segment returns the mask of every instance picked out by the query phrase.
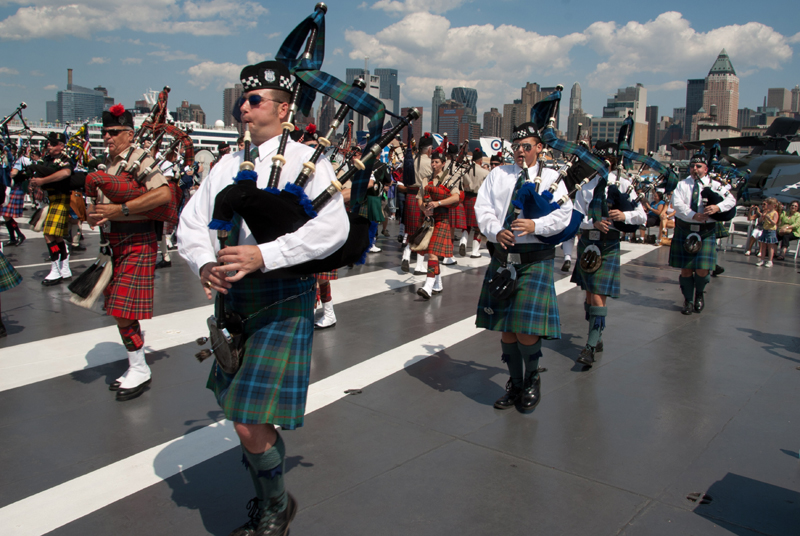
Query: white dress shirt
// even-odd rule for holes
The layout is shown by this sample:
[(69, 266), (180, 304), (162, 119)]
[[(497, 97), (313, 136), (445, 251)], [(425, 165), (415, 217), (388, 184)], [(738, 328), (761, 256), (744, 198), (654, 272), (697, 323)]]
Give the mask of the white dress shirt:
[[(589, 207), (594, 195), (594, 191), (601, 177), (595, 177), (588, 183), (582, 186), (575, 198), (576, 209), (584, 215), (583, 220), (580, 226), (581, 229), (595, 229), (592, 219), (587, 215)], [(635, 211), (624, 211), (625, 218), (624, 223), (632, 225), (642, 225), (646, 223), (647, 217), (641, 203), (637, 203)], [(609, 173), (608, 182), (606, 189), (606, 196), (608, 196), (608, 188), (611, 184), (615, 184), (623, 195), (627, 192), (631, 182), (627, 179), (622, 177), (618, 182), (615, 173)]]
[[(262, 272), (293, 266), (313, 259), (326, 258), (344, 244), (349, 232), (349, 222), (341, 195), (336, 196), (312, 219), (296, 231), (280, 237), (273, 242), (258, 244), (243, 220), (238, 245), (258, 245), (265, 265)], [(232, 183), (243, 160), (243, 150), (222, 157), (182, 211), (178, 232), (178, 249), (180, 254), (190, 265), (197, 274), (204, 264), (217, 262), (216, 255), (220, 248), (216, 230), (209, 229), (208, 225), (212, 218), (216, 195), (224, 188)], [(282, 170), (279, 188), (295, 181), (302, 169), (302, 164), (310, 158), (315, 149), (289, 139), (284, 155), (287, 161)], [(265, 188), (268, 184), (272, 163), (271, 159), (277, 152), (280, 135), (259, 145), (259, 157), (254, 161), (258, 187)], [(329, 160), (322, 158), (316, 164), (316, 171), (305, 185), (305, 192), (312, 200), (329, 186), (335, 177)]]
[[(692, 196), (695, 180), (690, 176), (679, 182), (672, 196), (672, 204), (675, 210), (675, 217), (687, 222), (697, 223), (693, 218), (697, 212), (703, 213), (705, 207), (704, 203), (704, 199), (701, 195), (698, 202), (698, 211), (692, 211), (691, 206)], [(736, 199), (718, 182), (714, 181), (706, 175), (699, 180), (702, 183), (701, 190), (710, 185), (713, 190), (723, 197), (723, 201), (717, 205), (722, 213), (736, 206)], [(714, 223), (713, 220), (707, 223)]]
[[(490, 172), (479, 189), (475, 206), (475, 214), (481, 231), (491, 242), (497, 242), (497, 235), (502, 229), (521, 168), (515, 164), (496, 167)], [(542, 236), (552, 236), (563, 230), (570, 222), (573, 206), (572, 201), (568, 200), (560, 208), (543, 217), (534, 219), (535, 225), (535, 234)], [(542, 173), (542, 180), (539, 191), (544, 192), (560, 175), (554, 170), (545, 168)], [(532, 234), (521, 236), (515, 231), (515, 243), (542, 243)], [(568, 193), (562, 180), (554, 193), (554, 199), (558, 200)], [(534, 179), (538, 172), (538, 163), (528, 170), (530, 179)], [(524, 219), (524, 214), (520, 213), (516, 219)]]

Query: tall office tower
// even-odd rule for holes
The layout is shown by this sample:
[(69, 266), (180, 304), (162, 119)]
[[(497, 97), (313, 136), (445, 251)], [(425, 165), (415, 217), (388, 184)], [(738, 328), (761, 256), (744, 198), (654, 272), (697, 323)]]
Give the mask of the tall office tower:
[[(521, 99), (517, 99), (511, 104), (504, 104), (502, 125), (501, 132), (501, 137), (510, 141), (513, 128), (524, 123), (528, 120), (525, 116), (525, 109), (522, 103)], [(529, 114), (529, 108), (527, 113)]]
[(717, 58), (705, 80), (705, 87), (703, 95), (703, 108), (708, 112), (712, 110), (712, 106), (716, 105), (716, 123), (721, 126), (727, 126), (735, 128), (738, 122), (739, 84), (739, 79), (724, 48)]
[(672, 125), (680, 124), (681, 128), (685, 122), (686, 116), (686, 110), (685, 106), (680, 108), (673, 108)]
[(580, 84), (576, 82), (572, 86), (570, 94), (569, 107), (569, 113), (571, 114), (580, 110), (582, 110), (582, 104), (581, 89)]
[[(518, 124), (531, 120), (531, 107), (558, 89), (555, 87), (542, 87), (537, 83), (533, 83), (527, 82), (525, 87), (521, 88), (521, 104), (525, 114), (524, 118), (519, 118), (521, 119)], [(556, 117), (555, 129), (559, 129), (560, 122), (558, 117)]]
[(684, 140), (691, 140), (691, 127), (694, 116), (703, 106), (703, 95), (705, 88), (705, 79), (689, 79), (687, 82), (687, 88), (685, 112), (684, 125)]
[(659, 125), (658, 110), (658, 106), (647, 106), (645, 118), (648, 125), (648, 138), (647, 151), (656, 151), (658, 148), (658, 144), (657, 133)]
[(569, 141), (577, 140), (579, 124), (581, 131), (581, 138), (588, 137), (583, 134), (590, 132), (591, 124), (591, 117), (584, 113), (582, 109), (582, 105), (581, 88), (577, 81), (571, 88), (569, 104), (569, 111), (567, 129), (567, 137)]
[(773, 107), (778, 109), (778, 111), (790, 111), (791, 109), (792, 94), (789, 90), (782, 88), (769, 88), (767, 98), (767, 107)]
[(439, 133), (439, 126), (438, 122), (439, 112), (439, 106), (445, 102), (445, 94), (442, 86), (436, 86), (435, 89), (432, 100), (431, 117), (431, 133)]
[(335, 114), (337, 108), (336, 101), (332, 98), (326, 95), (323, 95), (320, 106), (317, 122), (317, 129), (321, 136), (325, 135), (333, 122)]
[(647, 91), (642, 84), (636, 84), (636, 86), (619, 89), (615, 96), (607, 100), (607, 104), (603, 109), (603, 116), (592, 120), (592, 140), (605, 140), (616, 142), (620, 128), (629, 112), (633, 112), (634, 128), (632, 143), (632, 150), (646, 153), (648, 146), (648, 125), (646, 121)]
[(502, 133), (502, 129), (503, 117), (497, 108), (491, 108), (490, 111), (485, 112), (483, 118), (483, 128), (482, 135), (489, 137), (500, 137)]
[(470, 114), (475, 118), (473, 122), (477, 120), (477, 105), (478, 93), (476, 89), (464, 87), (454, 87), (451, 92), (451, 99), (455, 100), (464, 104), (468, 114)]
[(395, 69), (388, 69), (376, 68), (373, 73), (380, 78), (380, 98), (390, 100), (392, 101), (393, 106), (391, 112), (397, 115), (399, 114), (400, 87), (398, 83), (398, 71)]
[(232, 114), (232, 112), (238, 100), (243, 95), (243, 88), (242, 84), (235, 84), (234, 88), (225, 88), (223, 92), (223, 121), (226, 126), (235, 126), (241, 135), (244, 133), (244, 124), (235, 120)]

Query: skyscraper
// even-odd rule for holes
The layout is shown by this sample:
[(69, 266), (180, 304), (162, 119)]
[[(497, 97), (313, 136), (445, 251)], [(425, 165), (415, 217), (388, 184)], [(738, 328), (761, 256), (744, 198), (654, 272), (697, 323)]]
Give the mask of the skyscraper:
[(648, 126), (648, 138), (647, 151), (656, 151), (658, 148), (658, 142), (657, 135), (659, 119), (658, 116), (658, 106), (646, 106), (646, 119)]
[[(521, 104), (525, 114), (524, 118), (521, 118), (517, 124), (521, 124), (531, 119), (531, 110), (532, 106), (557, 90), (557, 87), (542, 87), (537, 83), (533, 83), (527, 82), (525, 87), (521, 88)], [(556, 117), (555, 129), (559, 129), (559, 118)]]
[(445, 94), (442, 86), (436, 86), (435, 89), (432, 100), (431, 119), (431, 133), (439, 133), (439, 124), (438, 120), (439, 116), (439, 107), (445, 100)]
[(739, 80), (724, 48), (717, 58), (705, 80), (705, 88), (703, 94), (703, 107), (708, 113), (714, 104), (716, 107), (716, 123), (721, 126), (736, 127), (738, 122)]
[(691, 140), (691, 127), (694, 116), (703, 106), (703, 94), (705, 87), (705, 79), (689, 79), (687, 82), (687, 88), (685, 114), (684, 127), (684, 140)]
[(582, 108), (582, 104), (581, 89), (580, 84), (576, 82), (571, 88), (569, 104), (569, 113), (571, 114), (583, 109)]
[(567, 139), (574, 142), (578, 137), (579, 124), (581, 129), (581, 139), (586, 132), (591, 132), (591, 118), (583, 112), (582, 108), (581, 87), (577, 82), (571, 87), (569, 106), (569, 111), (567, 129)]
[(109, 109), (114, 103), (114, 99), (108, 97), (105, 88), (99, 87), (95, 89), (86, 88), (72, 83), (72, 69), (68, 69), (68, 81), (66, 90), (57, 92), (56, 101), (50, 101), (46, 106), (49, 111), (48, 116), (48, 121), (55, 110), (55, 120), (62, 122), (79, 122), (101, 117), (104, 110)]
[(502, 129), (503, 117), (497, 108), (491, 108), (490, 111), (485, 112), (483, 118), (483, 130), (482, 135), (489, 137), (500, 137), (502, 133)]
[(451, 92), (451, 99), (456, 100), (464, 105), (468, 113), (477, 118), (477, 107), (476, 105), (478, 97), (478, 93), (476, 89), (464, 87), (454, 87)]
[(241, 135), (244, 131), (244, 125), (233, 118), (232, 113), (234, 106), (243, 93), (243, 88), (242, 84), (235, 84), (233, 88), (225, 88), (223, 94), (223, 121), (226, 126), (235, 126)]
[(791, 100), (790, 111), (795, 112), (795, 113), (800, 112), (800, 85), (796, 85), (791, 91)]
[(327, 95), (323, 95), (320, 106), (317, 123), (318, 131), (322, 137), (325, 135), (330, 127), (335, 115), (336, 109), (336, 101)]
[[(501, 137), (507, 140), (510, 140), (513, 128), (527, 121), (524, 108), (521, 99), (517, 99), (511, 104), (504, 104), (503, 113), (503, 117), (501, 133)], [(528, 108), (528, 115), (530, 112)]]
[(768, 88), (767, 107), (773, 107), (778, 109), (778, 111), (790, 111), (791, 107), (791, 100), (792, 96), (789, 90), (782, 88)]
[(388, 69), (376, 68), (373, 73), (380, 78), (380, 99), (391, 99), (393, 106), (391, 111), (395, 114), (399, 114), (400, 88), (398, 82), (398, 71), (395, 69)]

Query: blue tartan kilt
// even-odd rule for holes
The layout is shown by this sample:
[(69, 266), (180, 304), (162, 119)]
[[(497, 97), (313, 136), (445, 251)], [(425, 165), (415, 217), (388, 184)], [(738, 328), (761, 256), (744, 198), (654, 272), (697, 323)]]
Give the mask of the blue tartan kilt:
[[(609, 242), (591, 241), (581, 236), (578, 244), (576, 264), (571, 278), (571, 282), (578, 284), (582, 290), (590, 292), (594, 294), (606, 296), (613, 298), (620, 298), (620, 242)], [(596, 272), (590, 274), (583, 271), (580, 266), (580, 259), (585, 250), (591, 244), (595, 244), (602, 252), (602, 264)]]
[(684, 242), (692, 232), (676, 225), (670, 248), (669, 261), (669, 265), (676, 268), (696, 270), (713, 270), (716, 266), (716, 240), (713, 234), (703, 237), (701, 244), (701, 249), (694, 255), (687, 252), (684, 248)]
[(23, 213), (25, 191), (21, 188), (12, 187), (8, 200), (5, 206), (3, 206), (0, 215), (4, 217), (18, 218), (22, 217)]
[(245, 322), (244, 333), (245, 338), (242, 365), (234, 375), (228, 375), (214, 362), (207, 384), (208, 388), (215, 392), (219, 404), (228, 420), (248, 424), (272, 423), (290, 431), (303, 425), (309, 380), (313, 332), (313, 309), (315, 297), (315, 278), (309, 277), (301, 279), (257, 280), (244, 279), (234, 284), (226, 299), (226, 306), (244, 317), (262, 311)]
[[(535, 335), (545, 339), (557, 339), (561, 338), (560, 320), (553, 276), (553, 259), (522, 265), (515, 265), (518, 279), (516, 292), (507, 300), (498, 300), (489, 294), (487, 284), (497, 272), (500, 267), (499, 261), (493, 257), (486, 273), (478, 304), (476, 326), (494, 331), (508, 332)], [(517, 246), (510, 251), (523, 252), (541, 250), (553, 247), (545, 244), (526, 244)]]

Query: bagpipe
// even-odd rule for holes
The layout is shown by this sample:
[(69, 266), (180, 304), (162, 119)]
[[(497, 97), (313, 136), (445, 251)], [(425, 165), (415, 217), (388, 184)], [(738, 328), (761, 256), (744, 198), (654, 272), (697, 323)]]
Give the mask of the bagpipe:
[[(721, 175), (728, 169), (721, 163), (721, 146), (719, 140), (716, 140), (709, 152), (708, 163), (709, 174), (708, 175), (712, 182), (702, 190), (700, 194), (704, 201), (704, 206), (713, 205), (718, 205), (724, 201), (726, 195), (730, 195), (730, 193), (724, 190), (726, 184), (722, 179)], [(708, 216), (715, 221), (720, 222), (732, 220), (736, 213), (736, 205), (730, 209), (723, 212), (721, 211)], [(714, 182), (719, 183), (722, 194), (712, 187)]]
[[(133, 143), (124, 153), (116, 175), (107, 174), (107, 166), (105, 162), (94, 172), (87, 174), (85, 182), (85, 192), (87, 197), (96, 198), (98, 191), (102, 191), (105, 197), (113, 203), (121, 204), (134, 200), (147, 192), (146, 179), (153, 173), (159, 171), (162, 165), (179, 146), (183, 147), (184, 166), (192, 166), (194, 161), (194, 149), (190, 134), (167, 122), (167, 101), (170, 90), (169, 86), (165, 86), (158, 96), (158, 100), (154, 105), (150, 116), (142, 125), (135, 135)], [(173, 224), (178, 223), (178, 208), (182, 195), (178, 180), (169, 180), (168, 185), (171, 195), (169, 203), (139, 214), (153, 220)], [(150, 151), (156, 154), (166, 135), (172, 136), (173, 140), (164, 151), (147, 166), (143, 164), (152, 153), (142, 147), (143, 141), (153, 140)], [(143, 150), (137, 159), (131, 162), (131, 157), (136, 149)]]
[[(368, 94), (358, 85), (348, 85), (329, 75), (320, 71), (324, 50), (324, 16), (328, 8), (321, 3), (316, 5), (314, 13), (295, 28), (285, 40), (276, 58), (287, 66), (294, 77), (289, 105), (289, 114), (283, 123), (277, 153), (272, 159), (269, 181), (265, 189), (259, 189), (253, 164), (245, 162), (231, 185), (227, 186), (217, 194), (209, 228), (217, 231), (219, 238), (226, 237), (233, 226), (233, 218), (237, 214), (243, 219), (259, 244), (272, 242), (282, 236), (296, 231), (317, 215), (342, 189), (343, 185), (352, 180), (352, 200), (364, 197), (374, 162), (402, 128), (419, 118), (419, 112), (413, 108), (390, 130), (380, 137), (385, 107), (378, 99)], [(316, 168), (317, 162), (338, 124), (333, 127), (316, 149), (295, 180), (279, 190), (281, 172), (286, 161), (284, 155), (289, 134), (294, 128), (292, 122), (297, 111), (306, 113), (313, 103), (316, 91), (323, 93), (341, 103), (336, 115), (340, 122), (350, 110), (372, 118), (369, 124), (370, 140), (378, 140), (367, 145), (361, 159), (352, 158), (352, 164), (346, 173), (312, 200), (307, 197), (304, 187)], [(266, 278), (287, 278), (308, 275), (363, 261), (369, 242), (367, 220), (352, 212), (348, 215), (351, 229), (345, 244), (330, 256), (279, 270), (250, 273), (247, 277)], [(306, 42), (302, 53), (299, 48)]]

